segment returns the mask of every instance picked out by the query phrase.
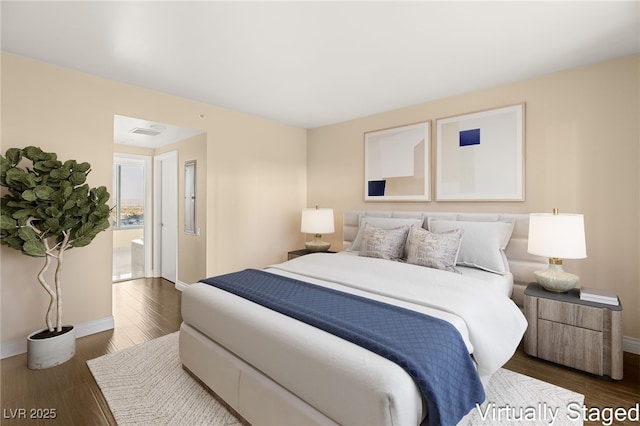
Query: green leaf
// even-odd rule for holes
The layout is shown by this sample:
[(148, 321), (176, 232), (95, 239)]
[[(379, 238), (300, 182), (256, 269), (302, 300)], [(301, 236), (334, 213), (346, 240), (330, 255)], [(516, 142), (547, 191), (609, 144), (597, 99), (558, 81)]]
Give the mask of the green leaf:
[(37, 257), (42, 257), (46, 255), (46, 248), (43, 242), (39, 240), (35, 239), (36, 240), (32, 240), (26, 241), (22, 247), (24, 253), (30, 256)]
[(17, 224), (15, 220), (12, 218), (3, 214), (0, 218), (0, 229), (8, 230), (13, 229), (15, 229)]
[(73, 240), (72, 245), (74, 247), (83, 247), (89, 245), (93, 239), (91, 236), (87, 235), (86, 236)]
[(4, 185), (7, 170), (8, 171), (13, 166), (10, 161), (3, 156), (0, 156), (0, 175), (2, 178), (2, 184)]
[(25, 190), (22, 194), (22, 198), (23, 200), (31, 202), (36, 200), (38, 198), (37, 197), (34, 191), (30, 189), (29, 190)]
[(26, 186), (30, 188), (34, 188), (40, 183), (41, 179), (41, 178), (32, 173), (28, 173), (25, 177), (23, 182)]
[(26, 177), (27, 173), (23, 170), (17, 167), (13, 167), (7, 171), (5, 176), (6, 184), (8, 187), (20, 190), (22, 189), (22, 183), (27, 179)]
[(18, 235), (24, 242), (32, 240), (37, 239), (37, 236), (35, 232), (32, 228), (24, 226), (20, 228), (18, 232)]
[(109, 217), (107, 217), (97, 224), (95, 225), (94, 229), (98, 230), (98, 232), (101, 232), (107, 230), (110, 226), (110, 222), (108, 218)]
[(55, 191), (52, 187), (47, 186), (43, 185), (39, 185), (35, 187), (34, 192), (37, 197), (38, 198), (42, 200), (50, 200), (52, 195)]
[(13, 218), (17, 220), (24, 219), (26, 219), (34, 214), (34, 210), (32, 209), (25, 208), (25, 209), (16, 210), (12, 215)]
[(51, 230), (51, 232), (57, 233), (60, 229), (60, 223), (58, 219), (56, 218), (46, 218), (45, 223), (46, 227)]
[(12, 236), (6, 237), (2, 236), (4, 237), (0, 240), (1, 245), (6, 245), (17, 250), (18, 250), (22, 251), (24, 242), (20, 238), (16, 236)]
[(110, 213), (110, 208), (105, 204), (100, 204), (96, 206), (94, 210), (94, 214), (100, 216), (104, 218), (108, 217)]
[(24, 154), (27, 158), (31, 160), (35, 163), (37, 161), (41, 161), (47, 159), (48, 156), (38, 147), (30, 146), (28, 147), (27, 147), (23, 150)]
[(60, 181), (60, 188), (64, 199), (68, 199), (71, 195), (73, 192), (73, 186), (70, 182), (66, 181), (62, 181), (61, 183)]
[(91, 230), (93, 226), (91, 223), (84, 223), (78, 228), (77, 228), (75, 233), (74, 238), (81, 238), (88, 234)]
[(34, 170), (40, 173), (48, 173), (52, 170), (52, 166), (48, 165), (46, 161), (34, 161), (33, 166)]
[(91, 167), (89, 163), (87, 162), (82, 162), (84, 163), (79, 163), (72, 169), (75, 171), (81, 172), (86, 174), (90, 169)]
[(47, 207), (45, 211), (46, 215), (43, 217), (51, 217), (58, 218), (62, 215), (62, 211), (60, 211), (57, 207), (53, 206), (49, 206), (51, 207)]
[(69, 181), (74, 185), (79, 185), (83, 184), (86, 180), (86, 174), (83, 172), (72, 172), (69, 178)]
[(102, 204), (104, 204), (109, 200), (110, 196), (105, 186), (101, 186), (94, 189), (94, 195), (97, 200), (97, 203)]
[(70, 176), (71, 173), (69, 169), (65, 168), (57, 168), (59, 169), (55, 169), (51, 170), (50, 175), (52, 178), (61, 180), (66, 179)]
[(21, 160), (23, 155), (22, 150), (17, 148), (11, 148), (6, 151), (6, 159), (14, 166), (18, 164)]

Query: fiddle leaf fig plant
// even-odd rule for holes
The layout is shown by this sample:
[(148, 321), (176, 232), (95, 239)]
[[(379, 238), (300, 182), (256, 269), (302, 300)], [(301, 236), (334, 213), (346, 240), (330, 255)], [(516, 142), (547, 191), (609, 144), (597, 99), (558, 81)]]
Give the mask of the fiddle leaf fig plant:
[[(24, 148), (9, 148), (4, 156), (0, 155), (0, 185), (8, 190), (1, 198), (0, 233), (0, 242), (29, 256), (44, 258), (44, 264), (36, 278), (51, 298), (45, 317), (46, 327), (50, 333), (62, 333), (62, 300), (61, 275), (65, 251), (77, 247), (87, 246), (100, 233), (110, 226), (109, 218), (111, 209), (107, 205), (110, 195), (105, 187), (90, 188), (86, 181), (91, 169), (90, 163), (73, 160), (60, 161), (55, 153), (45, 152), (37, 147), (31, 146)], [(53, 286), (46, 281), (45, 273), (55, 260), (56, 266)], [(55, 327), (51, 317), (55, 308), (56, 314)]]

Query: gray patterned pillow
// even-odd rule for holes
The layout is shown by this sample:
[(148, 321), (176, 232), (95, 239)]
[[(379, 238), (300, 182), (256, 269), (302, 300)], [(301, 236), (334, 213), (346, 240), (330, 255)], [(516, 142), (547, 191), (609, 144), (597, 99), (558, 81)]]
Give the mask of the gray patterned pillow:
[(421, 228), (412, 227), (409, 238), (409, 243), (407, 263), (459, 273), (460, 273), (455, 267), (462, 239), (463, 229), (455, 229), (440, 233), (433, 233)]
[(410, 227), (407, 225), (396, 228), (386, 230), (365, 224), (359, 255), (361, 256), (379, 258), (393, 260), (397, 260), (402, 257), (404, 248), (406, 242)]

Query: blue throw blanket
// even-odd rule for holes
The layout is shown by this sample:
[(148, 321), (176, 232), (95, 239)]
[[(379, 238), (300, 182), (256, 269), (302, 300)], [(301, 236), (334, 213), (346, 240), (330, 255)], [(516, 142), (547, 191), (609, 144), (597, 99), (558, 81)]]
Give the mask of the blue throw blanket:
[(427, 403), (429, 425), (454, 425), (478, 403), (482, 403), (485, 397), (483, 387), (467, 349), (458, 331), (446, 321), (406, 309), (259, 270), (248, 269), (238, 272), (209, 278), (202, 281), (331, 333), (389, 359), (403, 368), (415, 380)]

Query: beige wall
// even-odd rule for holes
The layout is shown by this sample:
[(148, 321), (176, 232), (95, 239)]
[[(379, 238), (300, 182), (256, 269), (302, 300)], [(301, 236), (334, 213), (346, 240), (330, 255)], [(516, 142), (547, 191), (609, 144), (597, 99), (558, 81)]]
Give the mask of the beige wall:
[[(342, 211), (350, 209), (504, 212), (524, 213), (535, 212), (550, 212), (555, 206), (564, 212), (576, 212), (585, 214), (588, 259), (565, 262), (565, 269), (581, 276), (583, 285), (611, 289), (620, 296), (624, 310), (624, 336), (640, 338), (640, 272), (639, 147), (640, 56), (632, 56), (590, 66), (449, 98), (308, 131), (308, 204), (335, 208), (337, 233), (323, 237), (335, 247), (341, 246)], [(437, 118), (515, 104), (526, 103), (526, 202), (483, 202), (365, 203), (363, 199), (364, 153), (364, 132), (427, 120), (431, 120), (433, 129)], [(431, 157), (434, 158), (435, 134), (433, 130)]]
[[(57, 152), (60, 158), (71, 158), (92, 163), (89, 185), (112, 187), (113, 137), (113, 115), (118, 114), (202, 130), (207, 134), (206, 167), (206, 261), (205, 274), (212, 275), (246, 267), (259, 267), (284, 260), (288, 251), (300, 246), (303, 238), (296, 229), (299, 212), (306, 204), (306, 131), (235, 112), (115, 82), (3, 53), (1, 65), (2, 108), (1, 149), (3, 153), (9, 148), (36, 145), (47, 151)], [(65, 257), (64, 284), (64, 323), (79, 324), (111, 316), (111, 260), (113, 233), (109, 230), (100, 234), (90, 246), (69, 251)], [(41, 266), (42, 259), (32, 259), (2, 245), (1, 252), (1, 342), (21, 339), (43, 327), (47, 296), (37, 283), (34, 271)]]

